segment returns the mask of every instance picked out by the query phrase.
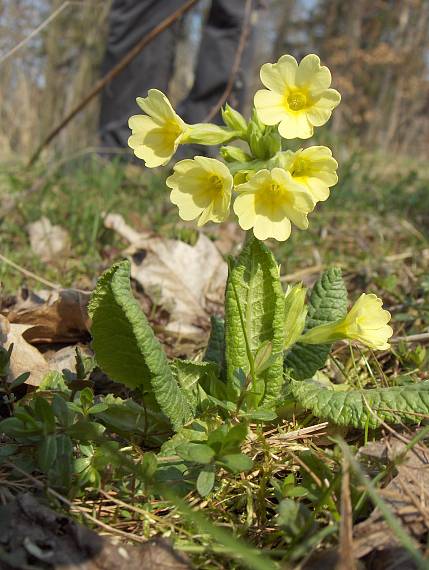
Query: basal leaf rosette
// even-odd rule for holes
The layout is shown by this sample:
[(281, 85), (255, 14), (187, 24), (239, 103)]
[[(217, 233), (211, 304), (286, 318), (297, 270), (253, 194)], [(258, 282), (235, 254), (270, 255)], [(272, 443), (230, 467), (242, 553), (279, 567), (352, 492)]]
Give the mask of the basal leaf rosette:
[(291, 222), (301, 229), (308, 229), (308, 223), (307, 214), (311, 212), (315, 205), (308, 191), (292, 180), (291, 173), (281, 168), (273, 168), (272, 170), (262, 169), (253, 176), (246, 182), (238, 185), (235, 189), (238, 194), (234, 203), (234, 211), (238, 217), (239, 224), (243, 230), (253, 229), (254, 236), (261, 241), (271, 238), (281, 241), (287, 240), (291, 232)]
[(137, 98), (137, 104), (147, 115), (134, 115), (129, 118), (129, 126), (132, 131), (127, 143), (134, 151), (135, 156), (144, 160), (147, 167), (152, 168), (167, 164), (178, 148), (189, 128), (174, 110), (168, 98), (160, 91), (156, 89), (150, 89), (146, 98)]
[(219, 223), (226, 219), (229, 213), (233, 180), (232, 176), (226, 165), (215, 159), (199, 156), (192, 159), (182, 160), (175, 165), (174, 172), (166, 181), (167, 186), (172, 189), (170, 196), (171, 202), (179, 207), (179, 216), (184, 220), (188, 221), (198, 218), (198, 226), (202, 226), (209, 221)]
[(319, 57), (311, 53), (302, 59), (299, 65), (293, 56), (287, 55), (282, 56), (275, 64), (268, 63), (263, 65), (260, 72), (261, 82), (268, 88), (257, 91), (254, 100), (255, 107), (259, 118), (263, 124), (272, 126), (277, 124), (280, 135), (286, 139), (300, 138), (305, 140), (313, 135), (314, 128), (324, 125), (329, 119), (334, 108), (339, 104), (341, 97), (338, 91), (330, 88), (331, 82), (331, 75), (329, 69), (325, 66), (321, 66)]
[(383, 301), (375, 295), (363, 293), (345, 317), (335, 323), (314, 327), (307, 332), (299, 339), (301, 343), (310, 344), (322, 344), (331, 343), (337, 340), (354, 340), (370, 348), (378, 350), (383, 350), (391, 348), (388, 342), (393, 333), (392, 327), (388, 324), (391, 318), (390, 313), (382, 308)]
[(328, 147), (322, 146), (312, 146), (305, 149), (301, 149), (294, 153), (290, 153), (288, 160), (288, 169), (291, 174), (294, 181), (304, 186), (309, 192), (315, 202), (323, 201), (327, 200), (330, 194), (330, 187), (334, 186), (338, 181), (338, 177), (336, 171), (338, 167), (338, 163), (332, 156), (332, 152)]

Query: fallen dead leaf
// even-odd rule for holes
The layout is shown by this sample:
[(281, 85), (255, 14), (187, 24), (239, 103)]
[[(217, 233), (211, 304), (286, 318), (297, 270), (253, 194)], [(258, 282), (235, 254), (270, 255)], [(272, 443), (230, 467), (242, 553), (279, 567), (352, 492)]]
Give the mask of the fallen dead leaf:
[(131, 241), (131, 246), (124, 252), (132, 261), (131, 275), (143, 288), (154, 304), (165, 309), (170, 315), (169, 321), (164, 330), (182, 336), (192, 336), (201, 334), (202, 329), (208, 329), (210, 314), (222, 312), (227, 274), (227, 265), (217, 247), (204, 234), (200, 234), (196, 244), (192, 246), (181, 241), (159, 237), (148, 237), (144, 234), (136, 234), (119, 215), (108, 215), (105, 220), (106, 227), (114, 228), (125, 240)]
[(47, 343), (76, 343), (89, 338), (89, 319), (86, 309), (90, 294), (79, 290), (71, 289), (49, 290), (33, 293), (24, 300), (20, 300), (13, 306), (4, 312), (10, 323), (30, 325), (24, 335), (26, 340), (34, 344)]
[[(380, 495), (400, 521), (407, 532), (418, 542), (429, 530), (429, 451), (425, 446), (418, 445), (408, 451), (402, 459), (406, 444), (393, 437), (389, 437), (382, 441), (371, 443), (359, 450), (359, 456), (379, 461), (398, 461), (396, 466), (397, 474), (385, 487), (379, 490)], [(354, 533), (355, 555), (360, 558), (371, 554), (372, 558), (381, 556), (377, 563), (377, 568), (391, 568), (381, 563), (381, 557), (386, 560), (394, 559), (402, 561), (398, 568), (411, 568), (414, 563), (410, 560), (408, 555), (398, 543), (393, 533), (378, 509), (375, 509), (367, 519), (354, 527)]]
[(72, 374), (76, 374), (76, 349), (78, 348), (80, 352), (83, 356), (92, 356), (93, 354), (89, 347), (85, 345), (70, 345), (57, 350), (51, 350), (44, 352), (44, 356), (49, 366), (50, 370), (61, 372), (65, 370)]
[(30, 372), (30, 376), (25, 383), (33, 386), (39, 386), (44, 377), (49, 371), (49, 366), (42, 354), (33, 346), (24, 339), (23, 335), (32, 325), (12, 324), (4, 316), (0, 315), (0, 346), (8, 349), (13, 343), (13, 349), (10, 362), (10, 372), (8, 380), (12, 381), (23, 373)]
[(34, 252), (42, 261), (47, 262), (58, 261), (68, 254), (70, 247), (70, 237), (67, 231), (63, 228), (57, 225), (52, 225), (48, 218), (43, 217), (37, 221), (28, 225), (28, 230), (31, 248)]

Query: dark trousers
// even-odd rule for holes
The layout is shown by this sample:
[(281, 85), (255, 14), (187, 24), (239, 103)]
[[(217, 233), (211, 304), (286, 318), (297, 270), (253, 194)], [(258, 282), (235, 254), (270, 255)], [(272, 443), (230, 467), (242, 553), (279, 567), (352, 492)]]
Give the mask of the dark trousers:
[[(148, 89), (157, 88), (166, 93), (173, 69), (177, 32), (177, 25), (173, 24), (152, 41), (124, 70), (111, 81), (102, 94), (100, 118), (100, 134), (102, 147), (126, 148), (130, 132), (127, 125), (128, 117), (139, 112), (135, 102), (137, 96), (146, 96)], [(245, 8), (245, 0), (212, 0), (209, 16), (203, 31), (196, 69), (194, 83), (188, 96), (178, 107), (178, 112), (187, 123), (202, 122), (222, 95), (228, 83), (238, 44), (243, 23)], [(110, 17), (110, 23), (107, 47), (102, 71), (104, 75), (118, 63), (143, 36), (184, 3), (184, 0), (113, 0)], [(243, 106), (246, 88), (246, 75), (243, 71), (249, 68), (251, 47), (248, 40), (229, 101), (237, 110)]]

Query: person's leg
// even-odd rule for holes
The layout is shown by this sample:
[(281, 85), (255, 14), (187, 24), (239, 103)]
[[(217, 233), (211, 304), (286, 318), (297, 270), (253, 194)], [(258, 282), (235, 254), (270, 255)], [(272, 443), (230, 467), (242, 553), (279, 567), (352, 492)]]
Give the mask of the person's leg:
[[(102, 94), (99, 126), (101, 143), (103, 147), (126, 149), (129, 135), (128, 122), (129, 116), (140, 112), (135, 102), (136, 96), (145, 96), (149, 88), (157, 88), (165, 92), (171, 75), (174, 61), (174, 52), (176, 33), (176, 26), (174, 25), (165, 30), (147, 45), (139, 55), (118, 75), (107, 85)], [(113, 0), (110, 16), (110, 23), (106, 52), (102, 70), (102, 76), (113, 68), (145, 35), (165, 18), (183, 4), (185, 0)]]
[[(200, 122), (205, 120), (226, 89), (235, 58), (245, 17), (246, 0), (213, 0), (207, 23), (204, 29), (197, 64), (194, 84), (187, 98), (180, 106), (181, 114), (186, 122)], [(227, 100), (234, 108), (241, 109), (245, 99), (247, 80), (245, 70), (249, 67), (251, 56), (252, 46), (251, 38), (252, 34), (250, 29), (244, 50), (239, 70), (235, 78), (233, 88)], [(213, 121), (220, 122), (220, 116), (218, 112)]]

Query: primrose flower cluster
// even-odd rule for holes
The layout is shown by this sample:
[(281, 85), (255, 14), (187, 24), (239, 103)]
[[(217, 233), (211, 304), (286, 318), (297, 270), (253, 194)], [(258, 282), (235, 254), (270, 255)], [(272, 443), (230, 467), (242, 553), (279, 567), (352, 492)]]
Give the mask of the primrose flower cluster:
[(252, 118), (248, 123), (242, 115), (227, 105), (223, 113), (224, 127), (208, 123), (186, 124), (174, 110), (166, 96), (158, 90), (150, 89), (147, 98), (138, 98), (137, 103), (145, 114), (132, 116), (128, 121), (132, 132), (128, 142), (135, 155), (151, 168), (167, 164), (182, 144), (222, 145), (232, 141), (240, 141), (248, 145), (248, 151), (233, 145), (221, 146), (220, 155), (225, 161), (199, 156), (177, 162), (167, 184), (171, 191), (171, 200), (178, 208), (182, 220), (198, 220), (199, 227), (208, 222), (220, 223), (229, 217), (232, 203), (239, 225), (245, 230), (252, 230), (256, 238), (263, 240), (273, 238), (279, 241), (287, 240), (291, 232), (291, 223), (304, 230), (308, 227), (308, 216), (318, 202), (329, 198), (330, 188), (337, 183), (337, 163), (328, 147), (312, 146), (297, 151), (283, 150), (282, 139), (307, 139), (313, 135), (314, 128), (325, 124), (340, 101), (340, 93), (330, 88), (331, 75), (327, 67), (321, 65), (318, 56), (310, 53), (299, 64), (291, 55), (282, 56), (276, 64), (264, 64), (261, 69), (261, 79), (266, 88), (255, 94)]
[[(260, 77), (265, 88), (256, 92), (251, 119), (247, 121), (240, 113), (227, 105), (222, 111), (224, 126), (209, 123), (187, 124), (177, 114), (166, 96), (156, 89), (150, 89), (146, 98), (137, 98), (137, 103), (145, 114), (130, 117), (129, 126), (132, 132), (128, 142), (136, 157), (142, 159), (149, 168), (167, 165), (181, 144), (220, 145), (220, 160), (203, 156), (177, 161), (165, 184), (171, 189), (170, 200), (178, 207), (179, 215), (185, 221), (196, 220), (199, 227), (209, 222), (220, 223), (234, 212), (242, 229), (251, 231), (258, 240), (275, 239), (283, 242), (289, 238), (293, 224), (301, 229), (308, 229), (308, 216), (319, 202), (327, 200), (338, 179), (336, 172), (338, 165), (330, 149), (324, 146), (310, 146), (294, 151), (285, 148), (286, 141), (293, 139), (307, 139), (313, 136), (315, 127), (324, 126), (341, 99), (340, 94), (332, 87), (330, 70), (321, 64), (318, 55), (309, 54), (298, 63), (293, 56), (283, 55), (275, 64), (267, 63), (261, 67)], [(393, 331), (389, 325), (390, 314), (382, 308), (382, 300), (371, 294), (363, 294), (345, 317), (336, 323), (315, 327), (305, 333), (305, 289), (298, 286), (287, 292), (285, 321), (286, 349), (298, 341), (309, 344), (329, 343), (342, 339), (355, 340), (371, 348), (386, 349)], [(238, 140), (239, 146), (226, 144)]]

